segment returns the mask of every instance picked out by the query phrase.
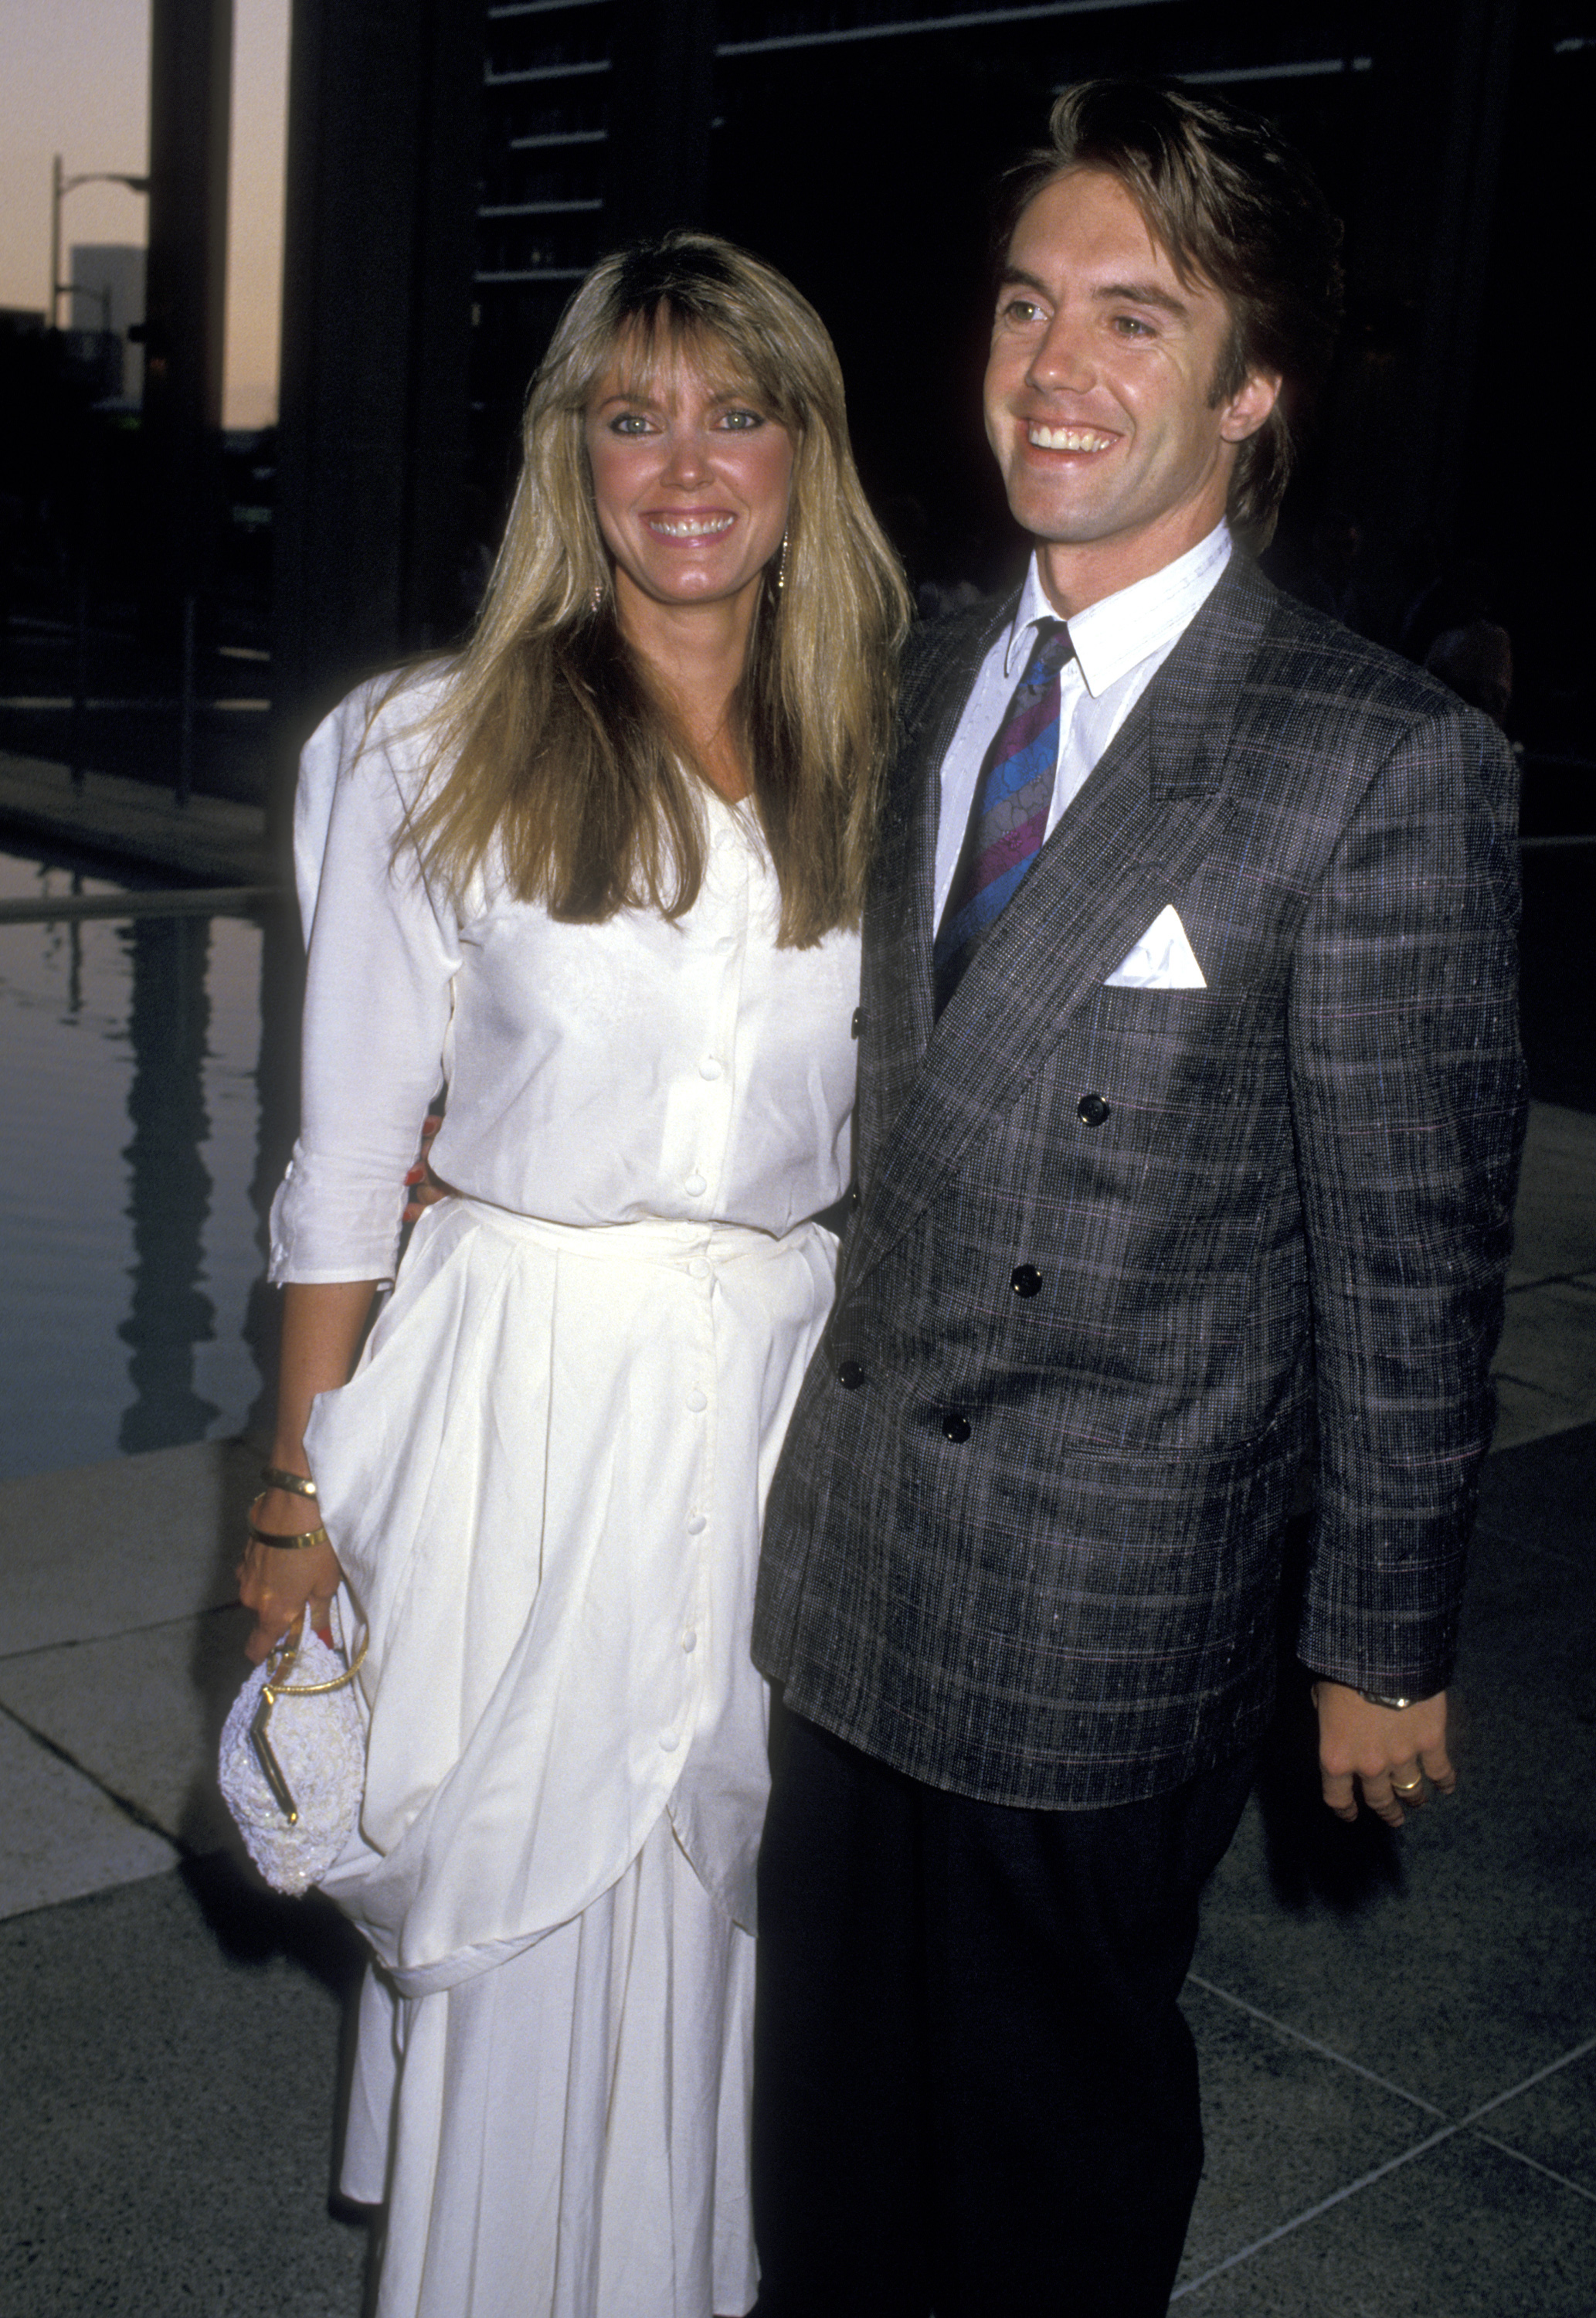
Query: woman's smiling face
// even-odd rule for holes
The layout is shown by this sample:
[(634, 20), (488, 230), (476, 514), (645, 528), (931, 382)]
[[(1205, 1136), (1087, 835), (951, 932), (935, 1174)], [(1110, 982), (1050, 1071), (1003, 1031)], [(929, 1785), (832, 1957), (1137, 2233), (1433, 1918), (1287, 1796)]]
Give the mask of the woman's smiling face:
[(718, 365), (713, 340), (668, 349), (651, 362), (641, 345), (624, 346), (588, 395), (586, 436), (598, 526), (614, 561), (623, 618), (628, 589), (665, 606), (724, 602), (757, 587), (763, 569), (777, 553), (786, 523), (794, 453), (793, 436), (733, 379), (730, 363)]

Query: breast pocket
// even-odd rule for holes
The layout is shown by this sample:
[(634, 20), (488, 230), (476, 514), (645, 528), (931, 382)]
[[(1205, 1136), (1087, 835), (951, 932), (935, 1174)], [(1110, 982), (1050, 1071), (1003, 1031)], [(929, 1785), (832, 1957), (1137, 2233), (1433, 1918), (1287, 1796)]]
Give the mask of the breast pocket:
[(1122, 1132), (1137, 1121), (1147, 1133), (1168, 1134), (1177, 1120), (1217, 1122), (1227, 1112), (1283, 1110), (1287, 1101), (1286, 1016), (1282, 996), (1271, 991), (1105, 987), (1098, 988), (1084, 1012), (1083, 1037), (1071, 1061), (1081, 1082), (1076, 1110), (1082, 1120), (1108, 1129), (1117, 1116)]

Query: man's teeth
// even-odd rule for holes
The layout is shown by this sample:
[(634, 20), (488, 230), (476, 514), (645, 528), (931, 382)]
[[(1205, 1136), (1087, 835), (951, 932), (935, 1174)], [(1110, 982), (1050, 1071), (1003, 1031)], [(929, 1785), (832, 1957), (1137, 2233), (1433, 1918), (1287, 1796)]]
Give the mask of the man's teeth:
[(1089, 452), (1108, 448), (1115, 437), (1088, 428), (1045, 426), (1032, 422), (1027, 430), (1029, 441), (1033, 446), (1065, 451)]
[(736, 519), (731, 514), (711, 517), (698, 518), (680, 518), (659, 517), (650, 519), (650, 527), (668, 536), (685, 538), (716, 535), (729, 529)]

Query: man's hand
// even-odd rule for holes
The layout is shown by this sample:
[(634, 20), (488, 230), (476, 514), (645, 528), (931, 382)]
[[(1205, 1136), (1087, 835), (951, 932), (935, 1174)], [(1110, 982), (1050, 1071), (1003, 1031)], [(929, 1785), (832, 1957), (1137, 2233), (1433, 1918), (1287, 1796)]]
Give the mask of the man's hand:
[(1426, 1776), (1439, 1792), (1453, 1792), (1457, 1778), (1446, 1750), (1447, 1694), (1444, 1691), (1401, 1710), (1372, 1705), (1357, 1690), (1324, 1678), (1314, 1683), (1312, 1694), (1318, 1715), (1320, 1762), (1323, 1799), (1330, 1809), (1345, 1820), (1357, 1819), (1357, 1788), (1361, 1787), (1364, 1802), (1391, 1827), (1403, 1824), (1403, 1804), (1415, 1808), (1424, 1801)]

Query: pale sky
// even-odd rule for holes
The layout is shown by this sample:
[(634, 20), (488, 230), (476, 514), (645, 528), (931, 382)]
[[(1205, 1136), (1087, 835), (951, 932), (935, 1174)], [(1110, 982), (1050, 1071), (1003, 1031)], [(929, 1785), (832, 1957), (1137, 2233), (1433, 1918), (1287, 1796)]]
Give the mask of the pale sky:
[[(102, 170), (143, 175), (148, 169), (148, 0), (0, 0), (0, 305), (42, 310), (48, 300), (51, 156), (59, 151), (67, 175)], [(227, 421), (240, 426), (262, 424), (275, 413), (282, 248), (282, 166), (290, 0), (235, 0), (234, 74), (226, 366)], [(69, 193), (63, 205), (63, 275), (72, 245), (145, 241), (146, 200), (121, 186), (91, 184)]]

